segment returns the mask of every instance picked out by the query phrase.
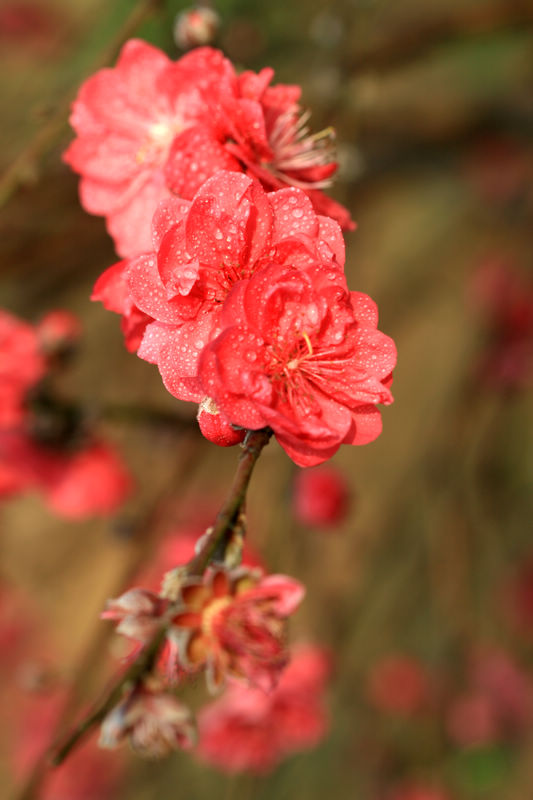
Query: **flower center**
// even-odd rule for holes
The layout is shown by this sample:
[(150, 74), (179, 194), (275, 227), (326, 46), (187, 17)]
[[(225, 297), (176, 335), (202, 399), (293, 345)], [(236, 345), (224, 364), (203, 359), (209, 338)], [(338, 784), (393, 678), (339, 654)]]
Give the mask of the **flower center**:
[[(268, 136), (270, 146), (274, 154), (273, 161), (265, 165), (279, 178), (299, 188), (307, 189), (312, 188), (322, 189), (332, 184), (329, 176), (336, 166), (336, 159), (334, 143), (335, 137), (334, 129), (330, 127), (313, 134), (307, 124), (310, 117), (310, 111), (302, 112), (295, 104), (279, 115), (274, 122)], [(286, 173), (318, 169), (316, 179), (299, 180), (293, 176), (289, 178)]]
[(213, 627), (215, 619), (221, 611), (231, 604), (232, 599), (229, 595), (224, 597), (216, 598), (207, 605), (203, 611), (202, 616), (202, 631), (205, 636), (211, 637), (213, 632)]

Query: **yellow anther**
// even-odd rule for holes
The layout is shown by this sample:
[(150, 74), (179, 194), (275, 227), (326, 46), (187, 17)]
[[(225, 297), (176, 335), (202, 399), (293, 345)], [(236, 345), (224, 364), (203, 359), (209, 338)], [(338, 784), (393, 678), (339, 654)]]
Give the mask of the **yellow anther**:
[(311, 342), (309, 337), (308, 335), (305, 331), (301, 333), (306, 343), (309, 352), (309, 356), (313, 354), (313, 350)]

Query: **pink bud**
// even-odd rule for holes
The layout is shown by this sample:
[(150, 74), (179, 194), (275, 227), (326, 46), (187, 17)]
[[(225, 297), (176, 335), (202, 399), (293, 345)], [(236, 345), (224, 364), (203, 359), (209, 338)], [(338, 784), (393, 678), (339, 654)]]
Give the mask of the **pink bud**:
[(220, 25), (220, 17), (213, 9), (205, 7), (197, 7), (195, 8), (189, 8), (177, 15), (174, 25), (174, 39), (177, 45), (182, 49), (186, 50), (201, 46), (209, 45), (214, 41)]

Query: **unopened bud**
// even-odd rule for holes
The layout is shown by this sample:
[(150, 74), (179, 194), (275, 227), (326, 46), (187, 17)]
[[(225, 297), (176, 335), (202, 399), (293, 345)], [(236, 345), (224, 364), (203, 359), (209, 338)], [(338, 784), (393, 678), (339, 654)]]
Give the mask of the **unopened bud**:
[(192, 48), (211, 44), (214, 40), (220, 26), (220, 17), (213, 9), (205, 7), (195, 7), (186, 10), (177, 15), (174, 25), (174, 39), (177, 45), (182, 49), (187, 50)]

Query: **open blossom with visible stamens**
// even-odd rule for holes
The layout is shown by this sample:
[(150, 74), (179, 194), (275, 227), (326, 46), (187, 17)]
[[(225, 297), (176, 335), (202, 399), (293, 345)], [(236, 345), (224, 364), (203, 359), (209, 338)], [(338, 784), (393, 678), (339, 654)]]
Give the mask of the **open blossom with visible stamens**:
[(153, 220), (154, 253), (132, 259), (127, 270), (131, 303), (155, 320), (147, 326), (138, 353), (140, 357), (158, 364), (165, 385), (172, 394), (180, 399), (201, 402), (207, 394), (198, 380), (197, 370), (202, 349), (220, 329), (220, 316), (224, 301), (235, 284), (246, 280), (268, 264), (291, 265), (304, 271), (320, 268), (330, 283), (343, 281), (344, 244), (340, 228), (334, 221), (316, 214), (304, 192), (293, 187), (266, 194), (258, 181), (242, 174), (222, 172), (206, 182), (191, 202), (174, 200), (161, 204)]
[(294, 579), (281, 575), (262, 576), (259, 570), (238, 569), (231, 572), (221, 568), (215, 568), (202, 579), (191, 580), (181, 588), (181, 609), (173, 618), (172, 634), (177, 642), (180, 661), (185, 667), (196, 669), (205, 665), (209, 689), (215, 691), (222, 686), (227, 676), (238, 678), (251, 685), (271, 691), (288, 661), (286, 638), (287, 618), (297, 609), (304, 595), (304, 587)]
[(344, 279), (323, 269), (304, 270), (273, 264), (235, 286), (224, 305), (220, 321), (223, 332), (204, 348), (199, 363), (199, 379), (207, 394), (231, 423), (250, 429), (272, 428), (280, 444), (299, 466), (311, 466), (330, 458), (342, 444), (364, 444), (376, 438), (381, 430), (381, 416), (375, 404), (393, 402), (389, 387), (396, 356), (393, 340), (377, 330), (377, 310), (371, 299), (362, 293), (348, 292)]
[(319, 211), (335, 218), (346, 228), (354, 227), (347, 210), (321, 193), (337, 166), (331, 145), (332, 133), (311, 134), (298, 104), (301, 89), (296, 86), (269, 86), (274, 71), (265, 68), (257, 75), (248, 71), (239, 76), (222, 53), (209, 47), (199, 48), (173, 63), (162, 51), (139, 40), (130, 40), (123, 48), (115, 68), (100, 70), (83, 84), (74, 103), (70, 121), (78, 136), (65, 152), (64, 159), (81, 176), (80, 191), (82, 205), (88, 212), (105, 216), (108, 229), (121, 256), (133, 256), (150, 249), (150, 221), (159, 202), (172, 194), (189, 200), (208, 178), (221, 170), (247, 172), (259, 178), (269, 191), (289, 184), (305, 189)]

